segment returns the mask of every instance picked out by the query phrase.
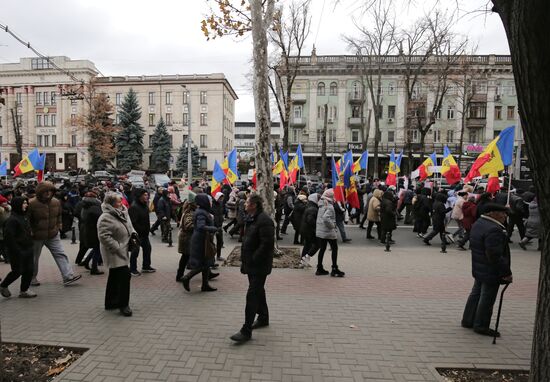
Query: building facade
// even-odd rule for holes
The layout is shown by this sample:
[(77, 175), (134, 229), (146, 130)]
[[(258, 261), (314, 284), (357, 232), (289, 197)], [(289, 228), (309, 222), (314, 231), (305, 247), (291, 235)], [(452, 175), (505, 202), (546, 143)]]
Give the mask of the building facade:
[[(420, 151), (420, 132), (413, 126), (417, 116), (428, 118), (437, 97), (435, 67), (431, 60), (423, 66), (410, 98), (407, 91), (405, 65), (401, 56), (385, 56), (381, 67), (380, 106), (376, 112), (365, 79), (366, 73), (365, 60), (354, 56), (318, 56), (313, 52), (311, 56), (304, 56), (293, 60), (299, 64), (299, 70), (292, 89), (292, 111), (289, 123), (289, 141), (293, 149), (301, 142), (308, 166), (320, 169), (321, 141), (325, 123), (325, 106), (327, 109), (327, 156), (338, 155), (351, 148), (357, 155), (366, 148), (373, 157), (375, 132), (374, 113), (378, 113), (380, 125), (379, 146), (382, 167), (378, 169), (380, 174), (391, 150), (401, 151), (410, 147), (417, 158)], [(506, 127), (516, 124), (516, 140), (521, 142), (515, 87), (510, 56), (485, 55), (481, 56), (461, 56), (448, 71), (447, 88), (439, 110), (433, 118), (435, 122), (426, 136), (425, 143), (425, 152), (430, 153), (435, 150), (441, 158), (444, 144), (448, 146), (456, 157), (461, 151), (464, 159), (463, 168), (476, 157), (483, 148)], [(460, 146), (461, 133), (464, 137)]]
[(225, 153), (233, 148), (234, 140), (235, 101), (237, 96), (227, 79), (220, 73), (200, 75), (118, 76), (101, 77), (92, 62), (85, 60), (71, 60), (66, 57), (51, 57), (50, 61), (39, 58), (22, 58), (19, 63), (0, 65), (0, 88), (5, 105), (0, 105), (0, 150), (3, 160), (7, 160), (12, 168), (18, 161), (15, 130), (19, 128), (24, 155), (35, 147), (46, 154), (47, 170), (67, 170), (79, 168), (88, 169), (89, 163), (88, 148), (89, 144), (87, 132), (77, 124), (78, 116), (87, 113), (87, 102), (69, 95), (75, 88), (75, 79), (87, 83), (93, 82), (94, 92), (107, 94), (113, 106), (113, 120), (116, 125), (119, 121), (119, 111), (125, 96), (131, 88), (136, 92), (142, 113), (140, 123), (145, 131), (144, 145), (145, 151), (143, 169), (147, 169), (150, 163), (151, 147), (150, 142), (154, 129), (162, 116), (172, 140), (172, 153), (171, 168), (174, 168), (179, 148), (188, 137), (190, 126), (192, 142), (199, 148), (202, 169), (212, 169), (215, 160), (222, 161)]

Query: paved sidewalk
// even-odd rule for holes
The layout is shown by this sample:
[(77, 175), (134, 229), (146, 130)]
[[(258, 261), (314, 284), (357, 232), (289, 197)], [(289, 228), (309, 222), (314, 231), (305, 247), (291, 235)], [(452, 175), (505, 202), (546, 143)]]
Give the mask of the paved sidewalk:
[[(211, 283), (219, 289), (213, 293), (200, 293), (200, 274), (191, 283), (192, 292), (187, 294), (174, 278), (179, 256), (174, 249), (160, 243), (159, 236), (153, 237), (153, 265), (159, 272), (132, 279), (131, 305), (135, 315), (128, 319), (102, 309), (106, 277), (85, 275), (76, 286), (63, 287), (52, 257), (46, 251), (41, 255), (40, 286), (33, 289), (40, 295), (32, 301), (14, 298), (0, 300), (3, 340), (85, 347), (91, 349), (60, 376), (59, 381), (410, 381), (438, 381), (434, 367), (453, 365), (476, 366), (505, 365), (512, 368), (527, 368), (529, 364), (540, 254), (534, 251), (524, 252), (513, 246), (514, 284), (506, 291), (500, 330), (503, 336), (492, 346), (490, 338), (480, 336), (460, 327), (462, 311), (472, 283), (469, 252), (460, 252), (450, 248), (448, 254), (441, 254), (435, 239), (433, 247), (424, 247), (407, 228), (396, 231), (396, 244), (388, 254), (381, 245), (364, 239), (364, 232), (353, 226), (347, 228), (353, 239), (352, 244), (340, 245), (340, 268), (347, 273), (344, 279), (314, 276), (314, 268), (306, 270), (275, 270), (268, 279), (267, 292), (271, 318), (270, 327), (254, 332), (252, 342), (237, 347), (227, 338), (242, 326), (247, 280), (236, 268), (221, 268), (222, 275)], [(64, 240), (65, 247), (73, 262), (78, 246)], [(238, 242), (227, 238), (225, 252), (229, 252)], [(8, 266), (0, 264), (0, 276), (6, 276)], [(330, 265), (330, 252), (325, 257), (325, 268)], [(17, 283), (10, 288), (17, 292)]]

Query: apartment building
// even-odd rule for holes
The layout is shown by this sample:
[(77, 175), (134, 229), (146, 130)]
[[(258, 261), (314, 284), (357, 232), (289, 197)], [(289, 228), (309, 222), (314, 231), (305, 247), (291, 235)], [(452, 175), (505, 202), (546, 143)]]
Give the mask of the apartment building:
[[(239, 153), (248, 153), (253, 156), (254, 155), (256, 139), (256, 122), (235, 122), (235, 147)], [(273, 147), (280, 144), (281, 134), (282, 136), (280, 122), (271, 122), (271, 132), (270, 136)]]
[[(413, 126), (417, 116), (428, 117), (437, 97), (434, 57), (423, 66), (409, 102), (407, 98), (406, 74), (403, 56), (383, 56), (380, 90), (380, 107), (376, 111), (367, 88), (365, 95), (365, 58), (354, 56), (317, 56), (313, 51), (312, 55), (292, 59), (299, 64), (299, 71), (292, 90), (292, 113), (289, 125), (289, 141), (293, 150), (301, 142), (308, 166), (320, 169), (321, 138), (325, 123), (325, 108), (327, 108), (327, 155), (339, 156), (342, 152), (350, 149), (358, 155), (363, 149), (368, 149), (372, 158), (375, 133), (374, 113), (378, 114), (380, 123), (379, 148), (382, 159), (379, 173), (383, 171), (392, 148), (399, 151), (409, 145), (417, 158), (420, 150), (420, 132)], [(503, 129), (511, 125), (519, 126), (518, 106), (510, 56), (486, 55), (460, 56), (449, 70), (446, 94), (440, 110), (433, 117), (435, 121), (425, 140), (425, 153), (436, 151), (441, 156), (445, 144), (456, 155), (462, 150), (466, 165)], [(518, 127), (516, 139), (521, 142), (521, 133)], [(462, 147), (459, 141), (463, 129)], [(411, 57), (412, 62), (421, 58)]]
[(101, 76), (93, 63), (87, 60), (74, 60), (61, 56), (48, 59), (38, 58), (21, 58), (20, 63), (0, 64), (0, 89), (6, 105), (0, 105), (0, 152), (3, 159), (8, 160), (11, 168), (18, 162), (16, 150), (15, 130), (20, 129), (24, 154), (36, 147), (46, 154), (46, 167), (50, 170), (89, 169), (88, 148), (89, 144), (87, 132), (77, 124), (77, 117), (87, 112), (87, 102), (72, 95), (79, 83), (74, 79), (87, 83), (93, 80), (95, 91), (107, 94), (113, 105), (113, 119), (115, 124), (120, 123), (119, 111), (125, 96), (131, 87), (137, 94), (142, 114), (140, 123), (145, 130), (145, 155), (143, 168), (148, 169), (151, 154), (150, 139), (160, 118), (164, 118), (172, 143), (172, 153), (171, 168), (175, 166), (178, 150), (188, 136), (190, 127), (192, 141), (199, 149), (202, 169), (211, 169), (216, 159), (221, 161), (225, 153), (233, 148), (234, 138), (235, 92), (223, 74), (136, 76)]

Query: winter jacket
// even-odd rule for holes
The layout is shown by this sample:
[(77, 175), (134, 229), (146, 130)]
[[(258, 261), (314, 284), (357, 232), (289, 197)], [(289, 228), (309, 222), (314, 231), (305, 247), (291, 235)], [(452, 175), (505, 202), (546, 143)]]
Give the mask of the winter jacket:
[(473, 225), (470, 236), (470, 246), (472, 254), (472, 274), (475, 279), (481, 282), (491, 284), (497, 284), (501, 283), (503, 277), (512, 275), (511, 266), (510, 251), (505, 227), (497, 221), (483, 214)]
[(241, 272), (250, 275), (267, 275), (271, 273), (272, 269), (274, 250), (274, 239), (275, 229), (273, 220), (264, 212), (258, 212), (254, 217), (249, 216), (245, 226), (245, 233), (243, 239), (241, 250)]
[(244, 191), (240, 191), (238, 195), (239, 197), (238, 201), (237, 202), (237, 220), (238, 224), (243, 225), (244, 225), (246, 219), (246, 215), (245, 204), (246, 194)]
[(308, 198), (308, 202), (305, 209), (302, 220), (301, 225), (301, 233), (305, 240), (311, 242), (315, 242), (316, 232), (316, 223), (318, 211), (318, 194), (311, 194)]
[(60, 201), (61, 205), (62, 213), (62, 226), (61, 231), (63, 232), (67, 232), (71, 230), (73, 222), (74, 217), (73, 212), (74, 214), (74, 209), (72, 203), (67, 199), (68, 200), (64, 200)]
[(319, 203), (319, 208), (317, 216), (316, 227), (316, 237), (324, 239), (337, 239), (337, 230), (335, 212), (334, 206), (331, 202), (323, 199)]
[[(159, 200), (156, 207), (156, 213), (158, 218), (160, 219), (164, 219), (166, 217), (169, 221), (171, 218), (172, 212), (172, 208), (170, 200), (167, 195), (163, 195)], [(166, 190), (165, 193), (167, 194)]]
[(208, 196), (205, 194), (198, 194), (195, 199), (195, 201), (198, 207), (194, 213), (193, 222), (194, 229), (191, 239), (191, 246), (190, 257), (188, 265), (189, 269), (201, 269), (211, 264), (208, 263), (213, 260), (205, 258), (205, 239), (207, 233), (215, 233), (219, 229), (214, 224), (210, 208), (210, 202)]
[(306, 208), (307, 202), (305, 201), (301, 201), (301, 200), (297, 198), (295, 202), (291, 217), (291, 221), (295, 230), (299, 233), (301, 229), (301, 225), (304, 213)]
[(462, 197), (458, 197), (458, 198), (455, 203), (452, 210), (451, 218), (455, 220), (459, 220), (459, 221), (463, 220), (464, 216), (462, 208), (466, 200)]
[(284, 210), (285, 215), (289, 215), (293, 209), (294, 207), (294, 201), (296, 197), (296, 195), (293, 190), (289, 190), (284, 196), (285, 197)]
[(136, 199), (132, 204), (128, 211), (132, 224), (135, 230), (139, 236), (144, 237), (148, 237), (150, 229), (150, 223), (149, 210), (148, 205), (143, 203)]
[(214, 225), (217, 227), (222, 227), (224, 220), (224, 205), (222, 201), (218, 201), (214, 200), (212, 202), (212, 210), (214, 218)]
[(397, 228), (396, 221), (396, 207), (392, 192), (385, 192), (383, 195), (382, 200), (380, 204), (380, 214), (381, 226), (382, 230), (387, 232), (395, 230)]
[(81, 220), (82, 231), (80, 235), (80, 239), (86, 248), (98, 248), (100, 244), (99, 241), (97, 227), (98, 220), (102, 213), (101, 202), (96, 198), (84, 197), (82, 201)]
[(131, 234), (135, 232), (126, 208), (122, 206), (121, 209), (116, 209), (109, 204), (103, 203), (101, 206), (103, 212), (98, 221), (97, 225), (98, 235), (100, 243), (100, 251), (107, 267), (111, 269), (129, 265), (129, 255), (128, 246)]
[(190, 255), (190, 250), (191, 238), (193, 233), (194, 227), (193, 223), (194, 213), (197, 207), (195, 203), (185, 202), (182, 215), (180, 222), (179, 232), (178, 237), (178, 253), (183, 254)]
[(377, 222), (381, 221), (380, 220), (380, 214), (381, 200), (383, 195), (383, 191), (378, 189), (377, 189), (373, 191), (373, 194), (369, 202), (367, 216), (368, 221)]
[(466, 231), (470, 231), (477, 218), (477, 206), (475, 202), (465, 201), (462, 208), (463, 216), (462, 222), (463, 226)]
[(433, 229), (436, 231), (445, 231), (445, 217), (446, 213), (450, 211), (452, 207), (445, 207), (445, 196), (441, 194), (435, 194), (435, 200), (433, 204), (432, 219)]
[(8, 239), (4, 241), (6, 248), (6, 252), (10, 257), (27, 258), (31, 258), (33, 255), (33, 241), (31, 235), (31, 228), (27, 214), (22, 211), (22, 205), (25, 199), (21, 197), (17, 197), (12, 200), (12, 210), (11, 214), (7, 219), (4, 225), (4, 235)]
[(336, 202), (334, 203), (335, 219), (337, 223), (346, 221), (345, 220), (345, 208), (340, 202)]
[(539, 238), (540, 226), (541, 222), (540, 221), (540, 213), (538, 204), (536, 200), (532, 200), (528, 205), (529, 209), (529, 216), (525, 224), (526, 231), (525, 236), (529, 238)]
[[(34, 240), (45, 240), (54, 238), (59, 232), (62, 226), (61, 215), (61, 205), (58, 199), (54, 198), (53, 195), (56, 191), (55, 186), (50, 182), (46, 181), (39, 184), (36, 188), (36, 196), (30, 200), (27, 214), (30, 222), (32, 234)], [(46, 199), (44, 194), (49, 191), (52, 191), (52, 198)]]
[(226, 206), (228, 213), (228, 218), (231, 219), (236, 219), (237, 217), (237, 205), (238, 197), (236, 192), (231, 192), (231, 193), (228, 200), (226, 204)]

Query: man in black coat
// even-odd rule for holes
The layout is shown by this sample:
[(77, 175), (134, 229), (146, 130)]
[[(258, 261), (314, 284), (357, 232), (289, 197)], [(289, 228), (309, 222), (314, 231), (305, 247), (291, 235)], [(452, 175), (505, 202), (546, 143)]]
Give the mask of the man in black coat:
[(473, 328), (476, 333), (484, 335), (493, 336), (501, 334), (489, 328), (494, 304), (497, 297), (500, 284), (512, 283), (513, 279), (511, 268), (510, 252), (505, 225), (507, 211), (507, 207), (494, 203), (488, 203), (485, 207), (485, 212), (473, 225), (470, 237), (470, 246), (472, 253), (472, 274), (475, 280), (473, 287), (465, 307), (461, 325), (466, 328)]
[[(245, 228), (245, 234), (241, 250), (241, 273), (248, 275), (249, 285), (246, 298), (245, 322), (240, 331), (230, 337), (234, 342), (245, 342), (250, 340), (253, 329), (269, 326), (269, 315), (265, 292), (265, 284), (267, 276), (271, 273), (274, 253), (274, 222), (263, 210), (262, 198), (257, 194), (253, 194), (247, 199), (245, 207), (248, 216)], [(257, 314), (259, 319), (254, 321)]]
[[(214, 225), (217, 227), (222, 228), (224, 220), (224, 194), (221, 192), (217, 192), (214, 196), (212, 203), (212, 211), (214, 218)], [(216, 244), (217, 254), (216, 259), (219, 261), (223, 261), (225, 260), (221, 255), (222, 250), (224, 242), (223, 239), (223, 231), (219, 230), (216, 234)]]
[(445, 195), (441, 193), (436, 193), (434, 197), (435, 200), (433, 204), (432, 218), (433, 226), (433, 230), (429, 234), (425, 235), (423, 240), (426, 245), (431, 245), (430, 240), (434, 238), (438, 234), (439, 234), (441, 241), (446, 243), (445, 230), (445, 215), (453, 209), (445, 206), (446, 200), (447, 199)]
[[(135, 191), (135, 199), (128, 211), (133, 226), (138, 236), (141, 247), (143, 251), (142, 272), (145, 273), (152, 273), (157, 270), (151, 267), (151, 254), (152, 250), (149, 238), (150, 228), (149, 207), (149, 195), (145, 189), (139, 189)], [(131, 252), (130, 261), (130, 271), (133, 276), (138, 276), (142, 274), (137, 269), (137, 258), (139, 254), (139, 248), (138, 248)]]

